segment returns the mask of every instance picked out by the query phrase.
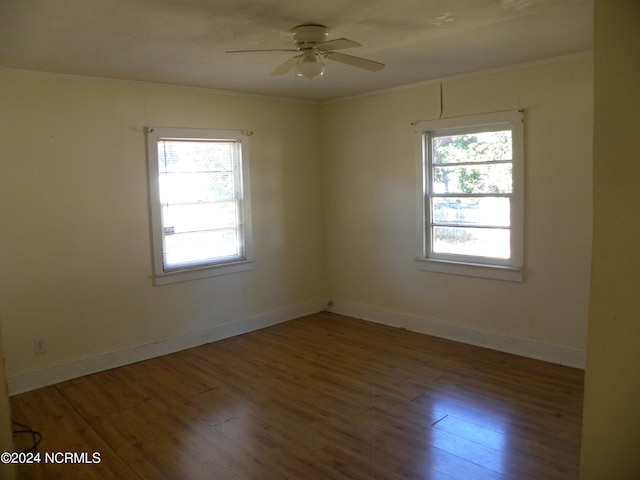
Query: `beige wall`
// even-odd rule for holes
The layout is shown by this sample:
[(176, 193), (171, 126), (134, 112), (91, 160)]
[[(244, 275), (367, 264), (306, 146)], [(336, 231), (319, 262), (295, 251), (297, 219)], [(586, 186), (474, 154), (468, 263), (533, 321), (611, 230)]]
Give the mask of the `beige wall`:
[[(418, 255), (416, 180), (416, 142), (411, 122), (437, 118), (440, 113), (440, 85), (434, 84), (323, 105), (323, 154), (328, 296), (335, 301), (335, 308), (368, 318), (430, 332), (444, 332), (463, 340), (519, 351), (530, 349), (542, 351), (549, 345), (583, 352), (586, 340), (591, 238), (592, 104), (592, 56), (587, 56), (497, 73), (447, 80), (442, 83), (443, 117), (448, 117), (525, 108), (526, 189), (525, 283), (516, 283), (418, 271), (412, 258)], [(511, 338), (523, 340), (518, 346), (508, 345)]]
[[(2, 336), (2, 326), (0, 323), (0, 453), (14, 450), (11, 422), (11, 412), (7, 388), (5, 367), (4, 346)], [(15, 469), (15, 465), (0, 462), (0, 478), (6, 480), (13, 480), (16, 474)]]
[[(0, 247), (0, 306), (3, 316), (9, 379), (20, 380), (18, 390), (132, 359), (127, 353), (140, 348), (152, 356), (154, 344), (188, 337), (191, 342), (212, 329), (236, 323), (251, 319), (278, 320), (301, 310), (290, 306), (322, 307), (325, 296), (335, 301), (334, 308), (345, 313), (379, 312), (371, 320), (384, 321), (397, 314), (411, 319), (410, 328), (444, 335), (464, 333), (460, 340), (473, 342), (482, 337), (518, 353), (537, 356), (549, 346), (583, 353), (586, 335), (591, 225), (592, 57), (587, 56), (506, 71), (447, 80), (443, 84), (443, 117), (521, 108), (526, 109), (527, 199), (526, 282), (514, 283), (417, 271), (413, 259), (418, 253), (415, 136), (410, 122), (438, 117), (440, 110), (440, 85), (433, 84), (321, 105), (156, 86), (0, 72), (0, 153), (3, 158)], [(152, 286), (143, 125), (252, 129), (251, 175), (256, 263), (254, 271), (159, 287)], [(47, 354), (33, 354), (33, 339), (45, 339)]]
[[(77, 368), (77, 362), (182, 336), (207, 332), (217, 325), (254, 318), (273, 319), (287, 314), (289, 307), (323, 299), (318, 105), (307, 103), (221, 95), (192, 90), (57, 77), (32, 76), (6, 71), (0, 73), (0, 157), (3, 163), (0, 178), (0, 246), (0, 308), (2, 313), (9, 378), (48, 368)], [(201, 128), (234, 128), (252, 130), (250, 157), (255, 263), (253, 271), (158, 287), (152, 287), (144, 125)], [(34, 355), (32, 339), (45, 339), (47, 354)], [(98, 369), (117, 359), (117, 354), (102, 361)]]
[(595, 54), (594, 218), (592, 271), (583, 434), (581, 480), (623, 480), (640, 478), (640, 189), (640, 150), (638, 146), (640, 123), (640, 4), (635, 0), (595, 0)]

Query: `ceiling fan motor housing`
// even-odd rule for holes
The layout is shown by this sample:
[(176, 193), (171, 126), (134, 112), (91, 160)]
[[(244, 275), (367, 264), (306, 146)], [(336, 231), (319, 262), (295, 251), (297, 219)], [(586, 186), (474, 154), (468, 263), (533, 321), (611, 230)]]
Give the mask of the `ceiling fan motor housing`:
[(312, 48), (318, 44), (326, 41), (328, 34), (328, 28), (322, 25), (311, 24), (307, 25), (301, 25), (294, 27), (291, 31), (293, 35), (294, 44), (301, 49), (305, 49)]

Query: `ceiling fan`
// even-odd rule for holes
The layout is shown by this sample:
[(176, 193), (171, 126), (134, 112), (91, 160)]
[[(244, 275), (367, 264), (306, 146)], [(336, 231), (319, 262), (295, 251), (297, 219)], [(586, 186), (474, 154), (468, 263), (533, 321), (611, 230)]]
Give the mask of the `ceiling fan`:
[(334, 51), (336, 50), (363, 46), (357, 42), (344, 38), (327, 41), (328, 28), (322, 25), (314, 24), (305, 24), (294, 27), (291, 31), (295, 47), (288, 49), (260, 49), (227, 51), (227, 53), (272, 52), (276, 51), (299, 52), (299, 54), (292, 57), (276, 68), (270, 75), (283, 75), (295, 68), (296, 74), (311, 79), (318, 77), (324, 73), (324, 65), (322, 58), (328, 59), (374, 72), (382, 69), (384, 64), (370, 60)]

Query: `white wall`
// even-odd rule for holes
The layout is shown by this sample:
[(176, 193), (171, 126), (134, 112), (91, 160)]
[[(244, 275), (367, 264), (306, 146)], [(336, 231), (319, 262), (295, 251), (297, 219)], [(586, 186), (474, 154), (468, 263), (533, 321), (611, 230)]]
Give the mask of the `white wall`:
[(623, 480), (640, 478), (640, 194), (640, 158), (637, 135), (640, 130), (640, 24), (640, 3), (635, 0), (597, 0), (595, 5), (594, 48), (595, 88), (593, 272), (592, 273), (583, 424), (581, 480)]
[[(0, 299), (10, 388), (15, 392), (80, 374), (199, 343), (321, 309), (323, 297), (321, 207), (319, 140), (319, 108), (316, 104), (213, 94), (201, 91), (70, 78), (25, 75), (3, 70), (0, 75), (0, 154), (2, 169), (0, 176)], [(253, 130), (250, 156), (255, 264), (253, 271), (158, 287), (152, 285), (144, 125), (201, 128), (233, 128)], [(48, 353), (34, 355), (33, 339), (43, 339)]]
[(377, 95), (335, 102), (323, 106), (323, 160), (328, 297), (333, 300), (335, 310), (372, 320), (583, 367), (586, 337), (590, 264), (592, 153), (592, 56), (582, 57), (506, 71), (447, 80), (442, 85), (444, 117), (517, 109), (526, 109), (526, 192), (525, 283), (515, 283), (417, 271), (413, 258), (418, 255), (415, 138), (411, 122), (437, 118), (440, 114), (440, 84), (429, 84)]

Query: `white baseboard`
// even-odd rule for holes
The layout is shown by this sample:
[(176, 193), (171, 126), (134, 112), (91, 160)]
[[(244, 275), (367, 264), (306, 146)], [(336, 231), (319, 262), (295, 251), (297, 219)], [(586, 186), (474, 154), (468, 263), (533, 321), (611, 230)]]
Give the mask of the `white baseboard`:
[(351, 302), (334, 299), (330, 311), (385, 325), (403, 328), (412, 331), (426, 334), (518, 355), (582, 369), (585, 369), (586, 355), (585, 350), (572, 347), (546, 343), (529, 339), (514, 337), (498, 333), (485, 331), (462, 325), (449, 323), (436, 319), (422, 318), (400, 313), (388, 311), (376, 306), (359, 304)]
[[(256, 316), (244, 318), (214, 326), (210, 328), (144, 344), (76, 359), (63, 363), (8, 376), (7, 381), (10, 396), (75, 378), (164, 355), (260, 329), (324, 310), (327, 304), (323, 298), (313, 301), (298, 304)], [(338, 300), (333, 300), (331, 311), (373, 322), (396, 327), (519, 355), (583, 369), (585, 368), (585, 350), (499, 334), (437, 320), (418, 317), (386, 310), (379, 307)]]
[(281, 309), (256, 316), (239, 319), (235, 321), (213, 326), (207, 329), (160, 340), (146, 344), (133, 346), (122, 349), (76, 359), (63, 363), (8, 376), (7, 381), (10, 396), (82, 376), (172, 353), (260, 329), (324, 310), (327, 302), (323, 299), (313, 301), (289, 306)]

